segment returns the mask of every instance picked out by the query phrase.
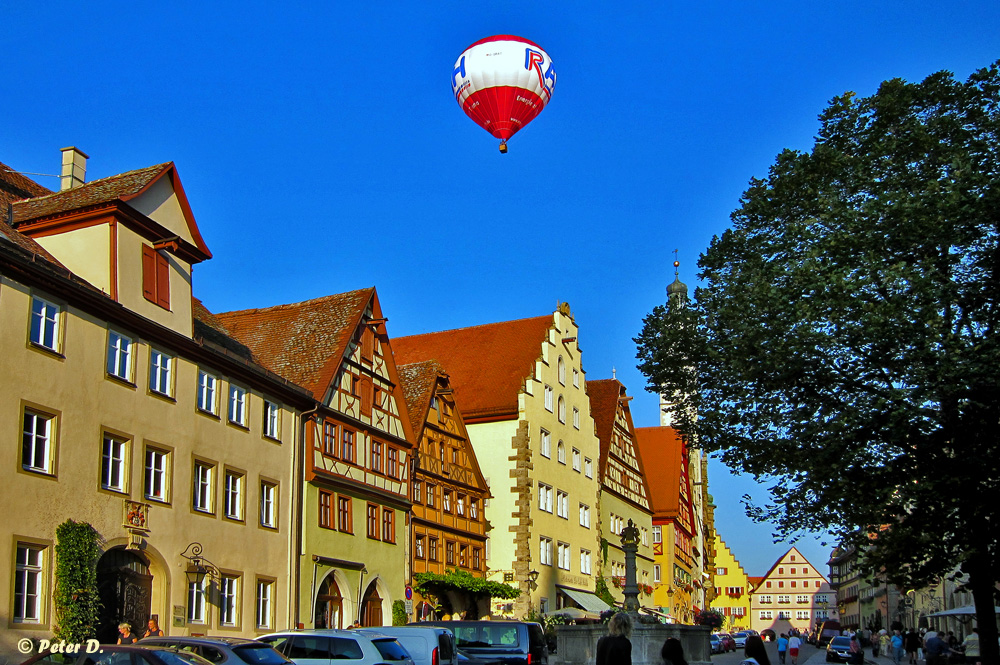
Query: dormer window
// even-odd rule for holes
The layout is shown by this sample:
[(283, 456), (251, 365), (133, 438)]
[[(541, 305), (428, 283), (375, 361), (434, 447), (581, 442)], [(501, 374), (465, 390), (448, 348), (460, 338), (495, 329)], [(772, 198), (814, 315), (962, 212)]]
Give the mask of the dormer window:
[(143, 295), (145, 299), (165, 309), (170, 309), (169, 284), (169, 264), (167, 259), (162, 253), (147, 245), (142, 245), (142, 277)]

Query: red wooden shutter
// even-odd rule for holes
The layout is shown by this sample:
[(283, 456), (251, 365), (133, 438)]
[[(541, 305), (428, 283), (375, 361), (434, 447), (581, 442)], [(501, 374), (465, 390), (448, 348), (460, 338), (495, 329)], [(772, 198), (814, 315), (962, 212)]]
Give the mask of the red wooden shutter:
[(361, 340), (361, 359), (368, 362), (372, 362), (374, 354), (374, 331), (366, 324), (362, 331)]
[(169, 283), (169, 264), (167, 259), (157, 251), (155, 254), (156, 264), (156, 301), (158, 305), (166, 309), (170, 308)]
[(365, 376), (360, 378), (361, 408), (362, 414), (369, 417), (372, 415), (373, 393), (373, 384), (371, 378)]
[(143, 244), (142, 249), (142, 280), (143, 296), (148, 300), (152, 302), (157, 302), (156, 286), (157, 272), (157, 265), (156, 261), (157, 255), (153, 248)]

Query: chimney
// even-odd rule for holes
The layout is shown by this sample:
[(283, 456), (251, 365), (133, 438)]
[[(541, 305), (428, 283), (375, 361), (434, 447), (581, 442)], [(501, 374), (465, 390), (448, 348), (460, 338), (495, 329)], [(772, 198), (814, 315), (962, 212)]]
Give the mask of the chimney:
[(70, 189), (81, 186), (85, 183), (87, 155), (75, 147), (66, 147), (61, 150), (62, 154), (61, 184), (60, 191), (64, 191)]

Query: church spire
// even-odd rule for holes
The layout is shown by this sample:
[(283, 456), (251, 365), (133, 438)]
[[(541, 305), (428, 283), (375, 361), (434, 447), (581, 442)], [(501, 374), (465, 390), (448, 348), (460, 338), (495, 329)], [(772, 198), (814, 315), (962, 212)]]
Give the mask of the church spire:
[(688, 296), (688, 286), (679, 280), (679, 267), (680, 263), (677, 259), (678, 250), (676, 248), (674, 251), (675, 256), (675, 260), (673, 264), (675, 268), (675, 280), (667, 288), (668, 301), (672, 302), (676, 299), (686, 300)]

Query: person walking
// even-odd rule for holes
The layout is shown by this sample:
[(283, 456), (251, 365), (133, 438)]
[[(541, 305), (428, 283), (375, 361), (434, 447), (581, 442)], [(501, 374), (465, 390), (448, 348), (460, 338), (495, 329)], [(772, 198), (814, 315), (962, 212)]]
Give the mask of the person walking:
[(890, 636), (888, 634), (886, 629), (881, 629), (879, 632), (878, 642), (879, 646), (879, 654), (884, 657), (888, 658), (892, 658), (892, 645)]
[(917, 657), (921, 642), (918, 634), (915, 629), (911, 628), (904, 638), (904, 645), (908, 658), (908, 665), (917, 665)]
[(683, 647), (680, 641), (676, 638), (667, 638), (665, 641), (661, 650), (661, 655), (664, 665), (688, 665), (684, 655)]
[(971, 633), (965, 638), (962, 644), (964, 651), (966, 662), (974, 664), (978, 662), (981, 656), (978, 628), (973, 628)]
[(792, 665), (797, 665), (797, 661), (801, 644), (801, 640), (798, 636), (794, 635), (789, 638), (788, 649), (788, 655), (791, 659)]
[(891, 651), (889, 655), (892, 657), (894, 665), (900, 665), (902, 659), (904, 654), (904, 642), (900, 630), (895, 629), (890, 640), (891, 646)]
[(786, 664), (786, 657), (789, 641), (785, 633), (781, 633), (776, 642), (777, 648), (778, 660), (781, 665)]
[(848, 662), (852, 665), (863, 665), (864, 661), (864, 654), (860, 644), (860, 641), (856, 633), (855, 633), (850, 636), (850, 642), (849, 646), (850, 650), (850, 657)]
[[(745, 641), (744, 652), (745, 656), (743, 661), (738, 665), (771, 665), (762, 638), (758, 635), (749, 635)], [(798, 639), (793, 637), (792, 640)]]
[(632, 665), (631, 656), (632, 646), (630, 640), (632, 629), (632, 620), (626, 612), (617, 612), (610, 620), (608, 626), (608, 635), (601, 637), (598, 641), (596, 647), (596, 665)]
[(951, 652), (941, 633), (932, 631), (926, 633), (930, 636), (925, 641), (924, 647), (927, 659), (927, 665), (946, 665), (947, 661), (947, 656)]

